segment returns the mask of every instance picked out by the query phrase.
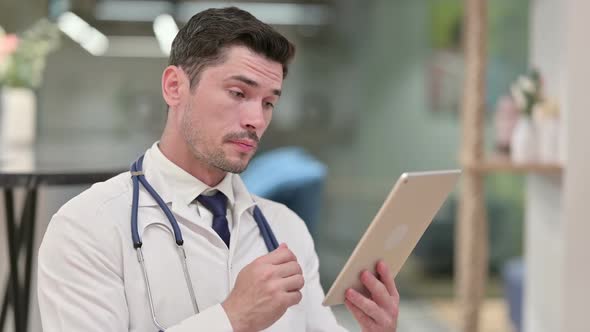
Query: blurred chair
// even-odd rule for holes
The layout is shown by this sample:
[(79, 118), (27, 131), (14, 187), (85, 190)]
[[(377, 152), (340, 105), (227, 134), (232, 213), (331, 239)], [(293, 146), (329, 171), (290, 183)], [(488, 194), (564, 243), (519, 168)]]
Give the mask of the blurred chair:
[(247, 169), (241, 176), (250, 192), (254, 194), (286, 205), (304, 220), (311, 234), (315, 236), (321, 206), (322, 196), (327, 170), (326, 166), (301, 148), (297, 147), (286, 147), (269, 151), (258, 156), (253, 159)]
[(508, 307), (510, 319), (516, 332), (522, 331), (522, 323), (523, 289), (525, 268), (522, 258), (514, 258), (506, 263), (503, 268), (504, 294)]

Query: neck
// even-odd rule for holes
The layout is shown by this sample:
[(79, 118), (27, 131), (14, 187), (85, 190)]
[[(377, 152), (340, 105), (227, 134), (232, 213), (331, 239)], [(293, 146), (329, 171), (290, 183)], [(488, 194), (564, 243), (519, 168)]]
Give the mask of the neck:
[(161, 151), (169, 160), (202, 182), (211, 187), (218, 185), (225, 177), (227, 173), (206, 163), (202, 160), (197, 158), (191, 150), (188, 145), (177, 131), (171, 131), (165, 129), (158, 146)]

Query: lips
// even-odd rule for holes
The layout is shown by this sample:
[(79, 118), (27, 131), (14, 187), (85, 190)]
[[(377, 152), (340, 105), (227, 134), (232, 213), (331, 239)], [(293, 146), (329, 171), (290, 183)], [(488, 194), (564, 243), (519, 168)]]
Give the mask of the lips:
[(257, 148), (257, 143), (253, 141), (249, 140), (230, 140), (229, 143), (231, 143), (237, 147), (237, 148), (243, 152), (249, 152)]
[(246, 146), (253, 148), (255, 148), (257, 145), (257, 143), (253, 141), (249, 140), (232, 140), (229, 142)]

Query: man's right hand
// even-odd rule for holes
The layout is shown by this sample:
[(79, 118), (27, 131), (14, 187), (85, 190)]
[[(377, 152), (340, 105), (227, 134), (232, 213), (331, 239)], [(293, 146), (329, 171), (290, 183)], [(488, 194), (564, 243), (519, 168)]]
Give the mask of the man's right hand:
[(270, 326), (280, 318), (289, 307), (299, 303), (302, 298), (301, 290), (304, 285), (302, 270), (293, 252), (283, 243), (275, 250), (268, 254), (258, 258), (243, 268), (237, 276), (235, 286), (228, 297), (222, 304), (235, 332), (245, 332), (262, 330)]

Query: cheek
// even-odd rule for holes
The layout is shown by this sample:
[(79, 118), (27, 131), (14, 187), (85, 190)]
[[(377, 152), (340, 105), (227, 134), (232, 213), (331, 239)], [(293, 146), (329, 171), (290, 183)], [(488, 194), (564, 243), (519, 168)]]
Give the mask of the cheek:
[(257, 133), (259, 137), (260, 138), (261, 138), (268, 128), (272, 119), (272, 115), (273, 113), (272, 111), (268, 111), (270, 112), (264, 114), (265, 125), (263, 128), (259, 128), (259, 130)]
[(195, 110), (195, 120), (205, 124), (212, 131), (219, 130), (226, 126), (231, 120), (232, 114), (231, 110), (236, 108), (235, 106), (229, 98), (221, 93), (214, 92), (216, 93), (211, 93), (207, 96), (203, 96), (194, 100)]
[(273, 113), (274, 112), (270, 111), (266, 114), (265, 115), (265, 119), (266, 125), (265, 130), (267, 129), (270, 124), (270, 123), (272, 119)]

